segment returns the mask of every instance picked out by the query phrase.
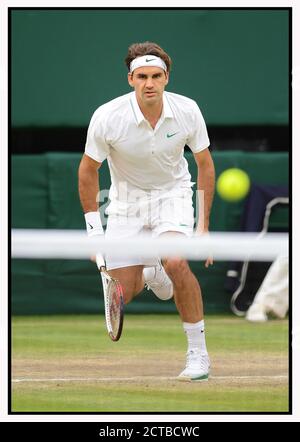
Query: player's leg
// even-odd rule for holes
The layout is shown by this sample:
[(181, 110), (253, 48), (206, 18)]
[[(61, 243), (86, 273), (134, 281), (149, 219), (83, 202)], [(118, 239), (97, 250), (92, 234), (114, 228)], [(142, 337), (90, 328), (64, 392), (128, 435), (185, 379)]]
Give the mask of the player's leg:
[[(163, 260), (163, 265), (166, 272), (172, 281), (174, 289), (174, 300), (178, 311), (183, 322), (194, 323), (201, 321), (203, 318), (203, 308), (202, 295), (200, 285), (197, 279), (191, 270), (188, 263), (185, 259), (177, 258), (171, 258)], [(159, 236), (162, 237), (175, 237), (183, 234), (178, 232), (165, 232)]]
[(144, 287), (143, 270), (144, 266), (140, 265), (135, 265), (137, 266), (132, 266), (120, 268), (113, 269), (109, 270), (109, 274), (113, 277), (119, 280), (120, 284), (122, 285), (124, 300), (125, 304), (127, 304), (137, 295), (142, 291)]
[[(202, 295), (199, 282), (191, 270), (188, 263), (185, 259), (177, 258), (170, 258), (163, 261), (164, 267), (174, 286), (174, 297), (175, 303), (183, 324), (184, 331), (187, 337), (188, 346), (187, 355), (186, 366), (178, 378), (181, 380), (191, 380), (196, 381), (207, 380), (209, 375), (210, 362), (207, 351), (205, 335)], [(166, 232), (160, 236), (177, 236), (182, 234), (176, 232)]]
[[(179, 379), (186, 380), (207, 380), (209, 373), (210, 363), (206, 347), (202, 297), (200, 285), (195, 276), (192, 272), (187, 261), (181, 258), (168, 258), (163, 263), (166, 273), (172, 282), (174, 294), (174, 298), (179, 314), (183, 323), (183, 328), (187, 338), (188, 348), (186, 366), (185, 370), (179, 375)], [(193, 234), (194, 218), (194, 212), (192, 198), (193, 193), (191, 189), (175, 189), (163, 197), (163, 203), (160, 208), (160, 224), (157, 225), (155, 231), (158, 236), (172, 235), (175, 236), (184, 234), (189, 237)]]

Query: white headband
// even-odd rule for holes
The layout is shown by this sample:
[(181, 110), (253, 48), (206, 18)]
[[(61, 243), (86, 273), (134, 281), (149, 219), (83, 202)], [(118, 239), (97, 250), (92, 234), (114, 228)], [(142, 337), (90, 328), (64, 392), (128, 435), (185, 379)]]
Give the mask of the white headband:
[(144, 55), (146, 56), (141, 56), (136, 58), (131, 62), (130, 67), (130, 73), (131, 73), (136, 69), (140, 67), (146, 66), (157, 67), (161, 68), (165, 71), (167, 71), (167, 67), (165, 63), (161, 58), (154, 55)]

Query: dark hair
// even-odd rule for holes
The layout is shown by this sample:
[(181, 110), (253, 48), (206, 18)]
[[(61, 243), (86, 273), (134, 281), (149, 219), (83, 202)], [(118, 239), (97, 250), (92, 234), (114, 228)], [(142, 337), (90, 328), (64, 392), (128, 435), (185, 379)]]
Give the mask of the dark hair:
[(127, 55), (125, 61), (128, 71), (130, 71), (130, 67), (131, 61), (140, 56), (149, 55), (154, 55), (161, 58), (165, 63), (167, 67), (167, 71), (170, 72), (172, 61), (168, 54), (157, 44), (153, 42), (146, 41), (142, 43), (135, 43), (129, 46)]

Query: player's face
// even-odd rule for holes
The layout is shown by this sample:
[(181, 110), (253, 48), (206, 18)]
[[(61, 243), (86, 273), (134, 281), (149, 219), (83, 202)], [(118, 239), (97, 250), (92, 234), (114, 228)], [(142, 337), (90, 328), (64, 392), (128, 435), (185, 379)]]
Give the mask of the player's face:
[(168, 84), (168, 74), (163, 69), (156, 67), (149, 67), (140, 67), (134, 70), (133, 74), (128, 74), (128, 81), (130, 85), (134, 88), (136, 93), (138, 102), (145, 105), (153, 105), (160, 102), (166, 85)]

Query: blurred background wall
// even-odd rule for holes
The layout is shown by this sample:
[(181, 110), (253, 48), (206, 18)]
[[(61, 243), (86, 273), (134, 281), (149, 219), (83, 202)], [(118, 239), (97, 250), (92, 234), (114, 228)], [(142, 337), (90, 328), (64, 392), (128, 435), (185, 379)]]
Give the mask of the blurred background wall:
[(206, 119), (214, 149), (273, 150), (287, 150), (288, 138), (289, 103), (288, 99), (289, 79), (289, 10), (183, 10), (143, 10), (11, 10), (11, 26), (12, 152), (40, 152), (44, 150), (82, 150), (85, 141), (86, 127), (94, 110), (101, 104), (130, 91), (127, 81), (127, 71), (124, 62), (128, 46), (135, 42), (148, 40), (158, 42), (170, 55), (173, 60), (173, 67), (168, 90), (194, 98), (198, 103)]
[[(14, 9), (10, 15), (11, 47), (11, 126), (10, 136), (12, 193), (12, 228), (85, 228), (77, 191), (77, 169), (84, 147), (89, 120), (97, 107), (107, 101), (130, 91), (124, 59), (130, 43), (148, 40), (158, 42), (174, 60), (168, 90), (196, 99), (207, 123), (217, 175), (229, 167), (240, 167), (247, 171), (252, 181), (259, 184), (287, 186), (289, 179), (289, 141), (290, 137), (289, 116), (289, 13), (288, 9), (228, 10), (141, 9), (137, 10), (78, 10)], [(99, 280), (94, 264), (85, 261), (35, 260), (12, 260), (12, 311), (17, 314), (32, 313), (75, 313), (98, 312), (103, 306), (99, 293)], [(206, 312), (221, 312), (229, 310), (229, 298), (224, 289), (225, 277), (228, 263), (219, 262), (206, 271), (203, 264), (193, 262), (192, 267), (202, 284)], [(212, 211), (211, 230), (232, 231), (239, 230), (244, 202), (228, 204), (216, 195)], [(145, 293), (127, 308), (132, 311), (167, 312), (176, 310), (172, 303), (159, 303), (151, 293)], [(101, 170), (101, 188), (108, 188), (110, 183), (106, 162)], [(195, 181), (196, 169), (191, 152), (186, 148), (186, 155)]]

